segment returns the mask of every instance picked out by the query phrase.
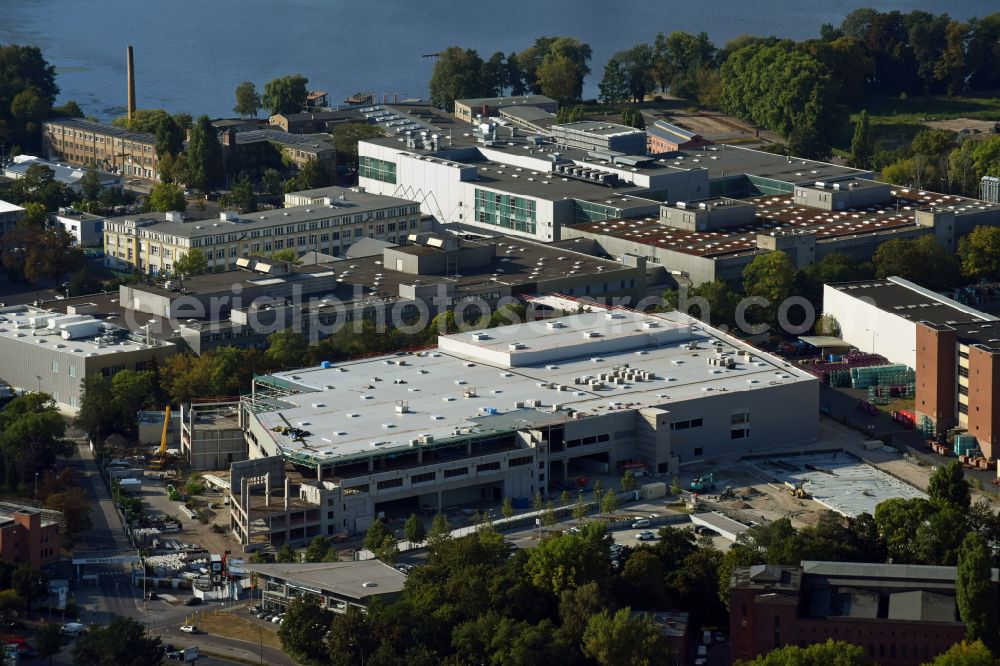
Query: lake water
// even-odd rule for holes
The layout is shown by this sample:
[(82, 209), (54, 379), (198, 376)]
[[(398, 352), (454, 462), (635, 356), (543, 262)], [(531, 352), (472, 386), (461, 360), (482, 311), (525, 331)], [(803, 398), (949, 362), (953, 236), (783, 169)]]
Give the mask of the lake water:
[[(87, 113), (106, 118), (122, 113), (126, 97), (125, 52), (128, 42), (135, 46), (138, 106), (217, 116), (232, 115), (233, 91), (240, 81), (253, 80), (261, 90), (266, 81), (285, 74), (300, 73), (310, 78), (310, 88), (330, 91), (332, 104), (359, 90), (406, 97), (425, 97), (434, 59), (421, 57), (455, 44), (476, 49), (485, 58), (499, 49), (507, 53), (525, 48), (539, 35), (572, 35), (593, 46), (592, 73), (585, 82), (585, 97), (595, 97), (606, 60), (615, 52), (641, 42), (651, 42), (657, 32), (706, 31), (717, 45), (743, 33), (803, 39), (817, 36), (822, 23), (838, 24), (851, 9), (874, 4), (869, 0), (714, 0), (643, 0), (628, 2), (601, 0), (506, 0), (499, 2), (368, 0), (353, 3), (340, 0), (0, 0), (0, 43), (36, 44), (57, 68), (62, 100), (75, 99)], [(878, 8), (883, 11), (920, 9), (964, 19), (998, 10), (993, 0), (882, 0)]]

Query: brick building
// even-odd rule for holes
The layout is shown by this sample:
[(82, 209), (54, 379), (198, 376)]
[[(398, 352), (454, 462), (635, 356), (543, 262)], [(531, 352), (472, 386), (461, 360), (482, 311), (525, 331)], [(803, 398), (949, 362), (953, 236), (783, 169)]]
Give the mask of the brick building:
[[(760, 565), (736, 568), (731, 579), (730, 606), (731, 660), (748, 660), (777, 648), (789, 645), (804, 646), (832, 639), (856, 644), (862, 647), (867, 658), (885, 666), (914, 666), (928, 661), (965, 637), (965, 628), (959, 617), (955, 589), (956, 567), (803, 561), (800, 566)], [(994, 568), (991, 581), (997, 585), (998, 573)]]
[(29, 564), (39, 567), (58, 561), (60, 544), (59, 523), (50, 516), (52, 512), (43, 512), (27, 507), (4, 507), (0, 512), (0, 560), (15, 564)]
[(915, 402), (918, 418), (926, 415), (934, 422), (937, 432), (956, 426), (975, 438), (983, 457), (992, 460), (996, 458), (1000, 436), (1000, 336), (1000, 322), (989, 321), (961, 324), (943, 324), (923, 321), (916, 324), (917, 381)]
[(159, 178), (155, 135), (148, 133), (133, 132), (112, 125), (76, 118), (62, 118), (43, 123), (43, 148), (46, 158), (53, 159), (75, 166), (93, 166), (102, 171), (151, 182), (158, 182)]

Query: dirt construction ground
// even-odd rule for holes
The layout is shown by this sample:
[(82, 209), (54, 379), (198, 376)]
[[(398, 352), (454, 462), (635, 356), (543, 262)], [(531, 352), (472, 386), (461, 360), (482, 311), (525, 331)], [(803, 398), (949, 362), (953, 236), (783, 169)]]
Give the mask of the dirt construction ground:
[[(818, 442), (790, 449), (774, 451), (774, 457), (767, 461), (753, 460), (728, 460), (706, 461), (703, 465), (682, 468), (681, 482), (685, 487), (693, 478), (709, 471), (715, 474), (715, 489), (700, 497), (709, 507), (717, 509), (739, 521), (769, 522), (787, 516), (796, 527), (814, 524), (821, 513), (830, 508), (810, 498), (794, 498), (783, 483), (776, 483), (775, 475), (769, 474), (768, 469), (780, 469), (783, 464), (791, 470), (798, 454), (809, 454), (825, 451), (845, 451), (864, 463), (863, 469), (875, 468), (893, 478), (871, 473), (874, 491), (864, 490), (871, 504), (896, 496), (912, 496), (926, 490), (933, 467), (912, 462), (894, 450), (862, 444), (866, 440), (863, 435), (830, 419), (821, 418)], [(729, 486), (733, 491), (735, 498), (721, 500), (718, 495)], [(974, 500), (989, 496), (973, 491)], [(808, 491), (811, 485), (807, 482), (803, 487)], [(897, 491), (893, 493), (892, 484), (896, 485)]]
[(954, 132), (958, 132), (965, 129), (972, 130), (977, 130), (983, 133), (991, 133), (996, 124), (996, 120), (977, 120), (965, 118), (955, 118), (957, 119), (935, 120), (929, 120), (924, 122), (925, 125), (933, 129), (946, 130)]

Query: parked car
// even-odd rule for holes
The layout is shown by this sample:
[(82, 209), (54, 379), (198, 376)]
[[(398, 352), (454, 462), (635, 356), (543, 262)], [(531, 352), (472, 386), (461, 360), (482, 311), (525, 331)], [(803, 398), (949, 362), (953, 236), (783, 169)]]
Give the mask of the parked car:
[(196, 634), (199, 631), (197, 626), (193, 625), (182, 625), (179, 630), (184, 633)]
[(634, 529), (638, 529), (648, 527), (652, 525), (649, 519), (641, 518), (643, 519), (639, 519), (632, 523), (631, 527)]
[(272, 624), (273, 623), (279, 624), (278, 623), (284, 618), (284, 613), (281, 613), (276, 615), (271, 619)]
[(184, 657), (184, 652), (181, 650), (173, 650), (166, 654), (168, 659), (182, 661)]
[(162, 645), (164, 654), (167, 654), (174, 651), (175, 649), (173, 645), (169, 643)]
[(263, 619), (268, 615), (267, 611), (261, 610), (256, 614), (256, 618), (259, 619)]
[(145, 600), (157, 600), (158, 596), (156, 592), (154, 591), (149, 591), (144, 595)]
[(702, 643), (706, 646), (711, 644), (712, 640), (712, 632), (708, 630), (704, 630), (702, 637)]
[(189, 597), (183, 604), (187, 606), (192, 606), (199, 605), (204, 601), (198, 597)]
[(719, 643), (725, 642), (726, 638), (725, 634), (721, 631), (716, 631), (714, 634), (715, 641)]
[(711, 528), (704, 526), (699, 525), (695, 527), (695, 533), (699, 535), (708, 536), (719, 536), (719, 533), (715, 530)]
[(256, 605), (254, 605), (247, 608), (248, 612), (252, 614), (255, 614), (261, 611), (261, 607)]
[(655, 540), (656, 536), (652, 531), (647, 530), (640, 532), (635, 535), (636, 540), (641, 541)]

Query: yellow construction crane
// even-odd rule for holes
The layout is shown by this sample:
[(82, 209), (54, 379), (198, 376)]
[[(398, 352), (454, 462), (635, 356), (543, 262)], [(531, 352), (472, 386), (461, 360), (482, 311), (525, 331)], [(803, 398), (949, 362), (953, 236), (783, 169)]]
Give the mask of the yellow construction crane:
[(167, 437), (171, 413), (170, 405), (168, 404), (165, 409), (163, 426), (160, 445), (158, 450), (156, 462), (156, 470), (163, 470), (166, 462), (167, 450)]

